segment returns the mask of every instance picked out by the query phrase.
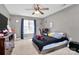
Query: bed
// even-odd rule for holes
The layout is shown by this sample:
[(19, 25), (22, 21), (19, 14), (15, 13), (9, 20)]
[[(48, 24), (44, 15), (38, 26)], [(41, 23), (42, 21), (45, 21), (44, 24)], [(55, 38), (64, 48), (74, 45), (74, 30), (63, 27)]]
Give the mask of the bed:
[[(48, 36), (48, 35), (43, 35), (42, 38), (38, 39), (36, 34), (36, 35), (32, 38), (33, 44), (36, 49), (39, 53), (42, 53), (42, 54), (46, 53), (60, 49), (60, 48), (63, 48), (66, 47), (68, 44), (69, 43), (69, 39), (67, 38), (67, 36), (61, 36), (61, 38), (60, 38), (55, 35), (55, 36)], [(57, 34), (57, 35), (60, 35), (60, 34)], [(56, 34), (56, 33), (55, 33)], [(56, 37), (55, 37), (56, 36)]]

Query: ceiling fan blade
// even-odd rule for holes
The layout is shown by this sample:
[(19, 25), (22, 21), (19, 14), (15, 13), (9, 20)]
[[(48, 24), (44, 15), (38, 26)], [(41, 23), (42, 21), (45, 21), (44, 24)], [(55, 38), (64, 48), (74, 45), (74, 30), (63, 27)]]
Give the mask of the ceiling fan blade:
[(40, 10), (49, 10), (49, 8), (40, 8)]
[[(42, 14), (43, 15), (44, 13), (41, 10), (49, 10), (49, 8), (41, 8), (39, 4), (34, 4), (33, 9), (32, 8), (24, 9), (30, 11), (31, 10), (37, 11), (32, 13), (33, 16), (35, 14), (40, 12), (40, 14)], [(37, 12), (38, 11), (38, 12)]]
[(44, 14), (42, 11), (38, 10), (41, 14)]
[(33, 9), (24, 9), (27, 10), (35, 10)]

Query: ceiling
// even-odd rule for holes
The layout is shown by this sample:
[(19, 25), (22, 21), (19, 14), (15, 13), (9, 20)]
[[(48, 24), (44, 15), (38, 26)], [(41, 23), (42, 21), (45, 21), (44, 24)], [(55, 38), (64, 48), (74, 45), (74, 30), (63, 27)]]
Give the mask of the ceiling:
[(5, 6), (9, 12), (10, 14), (15, 15), (20, 15), (25, 16), (36, 17), (43, 18), (54, 13), (59, 11), (72, 5), (64, 4), (40, 4), (40, 6), (45, 8), (49, 8), (49, 10), (44, 10), (43, 12), (45, 13), (43, 15), (39, 14), (40, 15), (32, 15), (32, 14), (34, 10), (25, 10), (27, 9), (31, 9), (29, 8), (33, 9), (33, 4), (5, 4)]

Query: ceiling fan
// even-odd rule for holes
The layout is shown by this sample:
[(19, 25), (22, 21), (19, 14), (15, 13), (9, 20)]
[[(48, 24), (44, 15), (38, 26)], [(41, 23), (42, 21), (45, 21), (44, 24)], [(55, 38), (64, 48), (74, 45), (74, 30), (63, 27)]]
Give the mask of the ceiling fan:
[(32, 15), (36, 14), (40, 14), (39, 13), (43, 15), (45, 13), (41, 10), (49, 10), (49, 8), (43, 8), (38, 4), (34, 4), (33, 9), (25, 9), (28, 10), (34, 10), (34, 13), (33, 11)]

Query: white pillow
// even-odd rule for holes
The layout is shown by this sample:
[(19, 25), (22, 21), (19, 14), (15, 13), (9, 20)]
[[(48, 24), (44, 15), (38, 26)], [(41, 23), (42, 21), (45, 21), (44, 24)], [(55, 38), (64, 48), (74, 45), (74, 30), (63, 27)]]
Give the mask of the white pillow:
[(53, 37), (57, 38), (58, 39), (63, 38), (61, 37), (65, 37), (64, 33), (59, 33), (55, 32), (53, 35)]

